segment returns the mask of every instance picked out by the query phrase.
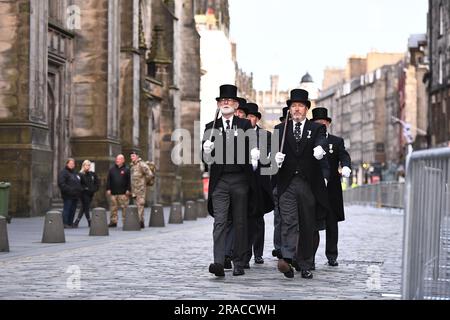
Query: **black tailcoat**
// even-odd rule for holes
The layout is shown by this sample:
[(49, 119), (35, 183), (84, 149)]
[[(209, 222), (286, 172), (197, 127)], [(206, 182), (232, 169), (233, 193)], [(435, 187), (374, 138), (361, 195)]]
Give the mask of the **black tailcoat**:
[[(245, 153), (245, 164), (238, 164), (247, 177), (247, 180), (250, 186), (250, 191), (249, 198), (255, 189), (252, 167), (249, 160), (249, 139), (246, 137), (245, 150), (238, 149), (238, 137), (234, 136), (235, 152), (235, 160), (236, 162), (238, 152), (240, 154)], [(209, 165), (205, 163), (208, 168), (208, 171), (210, 176), (209, 180), (208, 201), (208, 210), (210, 215), (214, 217), (212, 202), (212, 195), (219, 180), (222, 174), (225, 164), (219, 164), (215, 163)], [(249, 120), (245, 119), (241, 119), (235, 116), (231, 125), (231, 131), (234, 135), (234, 129), (240, 129), (244, 131), (251, 130), (253, 129)], [(224, 153), (224, 163), (226, 158), (226, 135), (224, 125), (221, 117), (216, 120), (215, 129), (221, 130), (222, 134)], [(212, 128), (213, 122), (206, 124), (205, 133)], [(204, 135), (203, 141), (209, 140), (209, 136)], [(213, 150), (212, 156), (215, 156), (216, 150)], [(211, 142), (215, 142), (215, 138), (213, 137)], [(218, 147), (217, 142), (214, 147)], [(204, 159), (205, 154), (202, 154)], [(249, 205), (252, 203), (249, 200)]]
[[(278, 173), (277, 179), (278, 197), (280, 197), (286, 190), (294, 176), (298, 166), (300, 166), (301, 170), (310, 186), (313, 194), (316, 200), (316, 219), (318, 222), (318, 228), (323, 229), (324, 225), (323, 223), (330, 208), (327, 190), (325, 184), (324, 178), (329, 179), (329, 165), (325, 156), (320, 162), (313, 157), (313, 149), (319, 145), (326, 150), (326, 127), (322, 125), (306, 120), (301, 140), (298, 147), (293, 132), (293, 121), (289, 120), (287, 129), (284, 148), (282, 152), (286, 155), (284, 163)], [(282, 139), (285, 123), (281, 123), (274, 128), (279, 130), (280, 148)]]
[(327, 157), (330, 168), (330, 177), (327, 189), (332, 213), (336, 215), (339, 221), (344, 221), (345, 219), (343, 200), (341, 180), (341, 176), (338, 171), (339, 165), (342, 167), (348, 166), (351, 170), (351, 159), (349, 153), (346, 151), (343, 139), (339, 137), (329, 134), (327, 141)]

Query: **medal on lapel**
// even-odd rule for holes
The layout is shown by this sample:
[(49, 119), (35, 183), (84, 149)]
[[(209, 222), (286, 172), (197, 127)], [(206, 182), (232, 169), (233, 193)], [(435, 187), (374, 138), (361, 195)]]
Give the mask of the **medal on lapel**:
[(333, 144), (329, 144), (329, 153), (332, 154), (334, 153), (333, 146)]
[(307, 130), (308, 134), (307, 139), (311, 139), (312, 130), (311, 132), (311, 130)]
[(237, 137), (238, 136), (237, 125), (235, 125), (233, 126), (234, 130), (234, 136)]
[(222, 136), (223, 132), (223, 127), (220, 127), (220, 131), (219, 135)]

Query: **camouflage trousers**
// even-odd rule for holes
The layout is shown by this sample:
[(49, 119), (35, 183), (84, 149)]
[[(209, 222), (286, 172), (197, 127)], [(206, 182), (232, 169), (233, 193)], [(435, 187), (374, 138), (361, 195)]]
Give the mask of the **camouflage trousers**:
[(111, 195), (111, 213), (110, 222), (113, 223), (118, 223), (118, 209), (121, 208), (122, 210), (122, 223), (124, 222), (127, 208), (129, 203), (129, 197), (126, 195)]
[(141, 192), (134, 195), (134, 202), (137, 207), (139, 216), (141, 222), (144, 222), (144, 212), (146, 200), (146, 194), (145, 192)]

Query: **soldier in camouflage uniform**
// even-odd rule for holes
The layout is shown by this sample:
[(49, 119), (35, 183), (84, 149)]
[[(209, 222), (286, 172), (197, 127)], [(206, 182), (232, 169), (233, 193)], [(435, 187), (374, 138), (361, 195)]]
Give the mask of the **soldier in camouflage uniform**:
[(136, 152), (130, 152), (131, 162), (131, 184), (132, 196), (138, 208), (138, 211), (141, 222), (141, 228), (145, 228), (144, 217), (144, 211), (146, 195), (147, 180), (151, 179), (153, 175), (148, 165), (140, 158)]

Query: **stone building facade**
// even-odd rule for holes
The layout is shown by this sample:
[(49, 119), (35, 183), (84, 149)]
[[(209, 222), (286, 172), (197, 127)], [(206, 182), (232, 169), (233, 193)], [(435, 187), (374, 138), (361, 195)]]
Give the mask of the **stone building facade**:
[[(374, 183), (380, 180), (396, 180), (398, 176), (404, 169), (407, 142), (403, 134), (402, 127), (398, 120), (410, 123), (412, 127), (412, 133), (416, 148), (422, 146), (426, 133), (427, 105), (425, 97), (425, 87), (421, 79), (426, 71), (426, 67), (423, 63), (423, 49), (415, 41), (410, 41), (408, 53), (400, 59), (398, 54), (388, 56), (387, 62), (398, 61), (381, 66), (371, 71), (359, 74), (355, 70), (367, 70), (368, 66), (361, 66), (360, 60), (350, 59), (348, 65), (356, 63), (355, 67), (347, 66), (346, 70), (353, 70), (346, 73), (355, 75), (351, 80), (344, 79), (330, 87), (322, 90), (317, 101), (318, 106), (326, 107), (333, 121), (330, 129), (330, 133), (343, 137), (346, 147), (350, 153), (352, 160), (354, 180), (359, 184)], [(381, 57), (377, 55), (373, 65), (379, 66)]]
[(14, 216), (32, 216), (41, 215), (60, 202), (57, 175), (68, 157), (74, 157), (79, 165), (85, 158), (93, 161), (102, 186), (95, 199), (95, 205), (107, 206), (104, 190), (107, 172), (117, 154), (137, 150), (143, 158), (155, 161), (158, 169), (157, 182), (149, 196), (149, 203), (169, 203), (176, 200), (195, 199), (202, 195), (200, 166), (175, 166), (170, 159), (174, 141), (170, 141), (174, 129), (183, 127), (193, 131), (193, 122), (198, 119), (200, 104), (199, 92), (200, 78), (199, 38), (194, 21), (194, 2), (190, 0), (104, 0), (93, 1), (73, 0), (18, 0), (0, 3), (0, 73), (0, 179), (12, 182), (10, 209)]
[(429, 105), (429, 125), (430, 143), (432, 147), (448, 146), (450, 142), (450, 53), (449, 49), (450, 43), (450, 5), (449, 1), (440, 0), (434, 1), (429, 0), (428, 25), (428, 52), (430, 67), (430, 72), (427, 76), (428, 83)]

